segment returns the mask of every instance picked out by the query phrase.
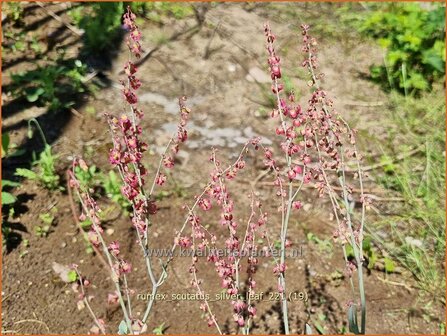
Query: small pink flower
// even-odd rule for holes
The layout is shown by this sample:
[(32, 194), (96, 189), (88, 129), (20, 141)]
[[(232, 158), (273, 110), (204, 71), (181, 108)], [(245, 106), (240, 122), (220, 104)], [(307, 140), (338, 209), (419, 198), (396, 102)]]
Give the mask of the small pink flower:
[(131, 38), (135, 41), (139, 41), (141, 38), (141, 33), (138, 29), (134, 29), (130, 34)]
[(136, 41), (135, 41), (132, 43), (128, 42), (128, 45), (132, 53), (134, 53), (137, 58), (139, 58), (141, 55), (141, 51), (142, 51), (140, 43)]
[(249, 280), (249, 285), (251, 288), (255, 288), (256, 286), (256, 281), (252, 279)]
[(121, 156), (120, 152), (114, 149), (111, 149), (109, 155), (109, 161), (112, 165), (116, 165), (120, 163), (121, 161)]
[(256, 315), (257, 309), (253, 306), (249, 306), (247, 310), (250, 316), (255, 317)]
[(137, 146), (137, 139), (134, 137), (129, 138), (131, 139), (128, 139), (127, 145), (128, 143), (129, 148), (135, 149)]
[(302, 174), (303, 170), (301, 166), (297, 165), (292, 169), (294, 170), (296, 174)]
[(185, 142), (187, 139), (188, 135), (186, 130), (184, 129), (182, 129), (178, 131), (177, 135), (177, 139), (181, 142)]
[(297, 210), (301, 209), (302, 207), (302, 203), (299, 201), (295, 201), (292, 203), (292, 207)]
[(237, 314), (234, 314), (233, 317), (235, 322), (237, 322), (237, 324), (241, 327), (245, 325), (245, 323), (244, 319), (241, 315)]
[(156, 184), (162, 186), (165, 182), (167, 178), (163, 173), (159, 173), (156, 178)]
[(133, 92), (126, 88), (124, 88), (123, 91), (123, 93), (128, 103), (132, 105), (136, 104), (138, 100), (137, 97), (134, 92)]
[(116, 291), (112, 293), (110, 293), (108, 294), (107, 299), (107, 303), (110, 305), (114, 305), (118, 304), (119, 300), (119, 297)]
[(188, 248), (192, 246), (192, 242), (190, 238), (188, 237), (180, 237), (178, 240), (178, 245), (185, 248)]
[(130, 85), (132, 88), (132, 89), (136, 90), (140, 88), (141, 86), (141, 81), (137, 78), (134, 76), (129, 76), (129, 81)]
[(84, 160), (83, 159), (79, 159), (79, 162), (78, 160), (80, 168), (84, 171), (88, 171), (88, 167)]
[(118, 241), (114, 241), (110, 243), (108, 247), (109, 250), (112, 255), (117, 256), (120, 252), (120, 246)]
[(305, 184), (306, 184), (310, 182), (311, 181), (311, 177), (312, 177), (310, 173), (308, 173), (304, 176), (303, 181)]
[(279, 275), (280, 273), (284, 273), (286, 269), (287, 268), (285, 264), (284, 265), (283, 263), (278, 265), (273, 268), (273, 271), (275, 275)]
[(288, 173), (288, 178), (291, 180), (295, 179), (296, 175), (296, 172), (293, 170), (289, 170)]
[(294, 127), (298, 127), (301, 126), (301, 120), (297, 119), (293, 120), (293, 125)]
[(237, 162), (235, 166), (236, 166), (237, 169), (243, 169), (245, 166), (245, 161), (243, 160), (241, 160)]
[(174, 165), (174, 161), (172, 157), (168, 156), (167, 156), (163, 159), (163, 163), (166, 168), (172, 168)]
[(232, 304), (235, 312), (239, 313), (242, 312), (246, 305), (245, 304), (242, 300), (236, 300), (238, 301), (233, 301)]
[(276, 129), (276, 134), (279, 135), (283, 135), (285, 134), (284, 129), (282, 126), (278, 126)]
[(277, 79), (281, 78), (281, 71), (279, 65), (273, 65), (271, 68), (271, 75), (272, 79)]
[(207, 211), (211, 209), (211, 202), (210, 200), (206, 198), (202, 198), (199, 202), (199, 206), (205, 211)]
[(131, 322), (132, 333), (138, 335), (144, 333), (147, 331), (147, 324), (143, 323), (141, 320), (135, 319)]
[(282, 91), (284, 87), (283, 84), (277, 84), (277, 86), (273, 85), (272, 86), (272, 91), (274, 94), (278, 93)]
[(132, 267), (130, 263), (124, 260), (122, 260), (120, 264), (120, 271), (125, 274), (130, 273), (132, 269)]
[(69, 181), (69, 186), (72, 188), (79, 188), (80, 186), (79, 182), (74, 178), (70, 178)]
[(128, 77), (132, 76), (136, 73), (137, 69), (133, 63), (129, 61), (130, 62), (127, 62), (124, 68), (125, 72)]
[(133, 188), (129, 185), (124, 185), (121, 189), (122, 194), (128, 198), (131, 201), (139, 194), (137, 190)]
[(126, 131), (127, 131), (131, 128), (132, 124), (130, 120), (127, 116), (128, 115), (122, 114), (119, 120), (119, 124), (125, 132)]
[(96, 247), (100, 245), (100, 241), (98, 235), (94, 230), (90, 230), (87, 235), (90, 242)]
[(273, 154), (272, 150), (268, 149), (266, 149), (264, 153), (266, 159), (269, 160), (272, 158)]
[(149, 214), (156, 214), (158, 210), (157, 206), (155, 202), (156, 201), (149, 201), (148, 206), (148, 210)]

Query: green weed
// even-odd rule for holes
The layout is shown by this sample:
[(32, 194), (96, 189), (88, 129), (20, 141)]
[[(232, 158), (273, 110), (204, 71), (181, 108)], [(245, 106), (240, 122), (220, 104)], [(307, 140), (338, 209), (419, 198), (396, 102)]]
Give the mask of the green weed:
[(411, 148), (419, 148), (420, 152), (407, 156), (403, 161), (386, 164), (378, 179), (379, 183), (401, 195), (404, 201), (401, 205), (392, 205), (392, 215), (381, 215), (379, 220), (374, 225), (374, 232), (383, 231), (391, 237), (385, 239), (376, 234), (372, 237), (383, 245), (391, 255), (395, 259), (413, 274), (421, 288), (444, 301), (445, 287), (445, 276), (443, 266), (445, 259), (445, 103), (444, 96), (439, 91), (424, 95), (420, 100), (393, 94), (390, 119), (390, 125), (394, 125), (399, 129), (390, 131), (390, 148), (384, 148), (384, 157), (391, 158), (403, 153), (408, 153)]
[[(29, 169), (23, 168), (17, 168), (15, 175), (38, 182), (40, 184), (46, 188), (50, 190), (63, 189), (59, 184), (60, 178), (56, 171), (55, 163), (58, 158), (58, 156), (52, 153), (52, 147), (48, 144), (44, 135), (38, 123), (34, 118), (29, 121), (29, 132), (28, 136), (31, 138), (33, 134), (31, 130), (31, 123), (34, 122), (38, 128), (41, 136), (44, 143), (44, 150), (40, 154), (38, 159), (34, 158), (32, 165), (37, 167), (37, 172)], [(33, 157), (35, 157), (35, 153), (33, 153)]]

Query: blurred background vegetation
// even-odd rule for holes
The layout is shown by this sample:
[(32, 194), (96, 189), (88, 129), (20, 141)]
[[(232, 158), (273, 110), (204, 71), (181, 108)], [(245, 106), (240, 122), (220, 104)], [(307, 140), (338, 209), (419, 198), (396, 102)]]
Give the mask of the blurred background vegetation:
[[(383, 47), (383, 63), (372, 65), (366, 77), (381, 87), (391, 97), (378, 116), (384, 124), (389, 123), (389, 143), (383, 143), (380, 155), (383, 171), (377, 174), (377, 182), (391, 191), (399, 193), (404, 200), (393, 216), (380, 216), (370, 228), (371, 239), (396, 262), (408, 269), (417, 280), (420, 288), (445, 304), (445, 64), (445, 6), (441, 3), (366, 3), (318, 4), (332, 14), (330, 19), (309, 16), (300, 18), (312, 24), (317, 34), (327, 39), (366, 39)], [(24, 106), (37, 106), (48, 110), (46, 116), (57, 113), (58, 117), (70, 112), (85, 94), (93, 95), (105, 83), (89, 81), (89, 76), (109, 67), (124, 33), (121, 27), (121, 16), (127, 2), (101, 3), (72, 3), (65, 10), (71, 22), (64, 22), (81, 41), (79, 53), (69, 53), (66, 48), (57, 48), (57, 35), (46, 35), (43, 39), (35, 34), (36, 26), (29, 27), (26, 22), (27, 10), (21, 2), (2, 2), (4, 14), (2, 56), (9, 55), (3, 66), (4, 74), (19, 59), (24, 59), (35, 65), (16, 73), (10, 73), (10, 80), (3, 84), (3, 91), (9, 98), (2, 111), (3, 117), (11, 115)], [(11, 229), (8, 225), (8, 217), (13, 215), (16, 199), (11, 192), (20, 182), (16, 175), (51, 182), (52, 189), (59, 180), (53, 176), (58, 174), (54, 167), (56, 158), (48, 147), (60, 134), (49, 126), (45, 116), (38, 120), (47, 139), (36, 145), (39, 140), (17, 145), (11, 142), (9, 134), (14, 128), (3, 126), (2, 151), (4, 174), (8, 179), (2, 180), (3, 236), (5, 243), (11, 235)], [(130, 4), (140, 21), (147, 20), (163, 26), (166, 18), (180, 19), (201, 16), (198, 10), (193, 4), (177, 3), (146, 2)], [(122, 202), (116, 187), (116, 180), (105, 171), (103, 176), (94, 179), (118, 202)], [(391, 239), (385, 239), (373, 233), (380, 228), (389, 230)], [(36, 153), (33, 160), (18, 159), (25, 151)], [(404, 155), (403, 159), (396, 162), (395, 158), (415, 148), (419, 149), (415, 155)], [(30, 170), (35, 173), (14, 174), (17, 168)], [(400, 145), (394, 146), (397, 138)]]

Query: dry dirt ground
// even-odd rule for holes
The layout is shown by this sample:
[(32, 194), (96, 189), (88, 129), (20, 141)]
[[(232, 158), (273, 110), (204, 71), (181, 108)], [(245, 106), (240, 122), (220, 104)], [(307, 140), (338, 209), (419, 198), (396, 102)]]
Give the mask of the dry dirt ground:
[[(208, 9), (202, 28), (185, 32), (197, 23), (194, 18), (178, 20), (166, 19), (163, 26), (145, 20), (142, 27), (144, 50), (155, 48), (157, 41), (168, 39), (138, 69), (143, 84), (140, 92), (140, 105), (146, 113), (143, 125), (145, 134), (153, 153), (147, 160), (153, 168), (157, 159), (156, 152), (165, 143), (177, 121), (175, 102), (180, 95), (188, 95), (191, 109), (190, 138), (180, 153), (174, 176), (181, 197), (176, 192), (159, 201), (160, 211), (154, 216), (153, 239), (157, 247), (168, 248), (185, 215), (182, 205), (190, 202), (207, 180), (211, 166), (207, 161), (213, 147), (217, 148), (222, 162), (230, 162), (238, 154), (242, 143), (252, 136), (261, 135), (266, 144), (276, 141), (274, 135), (275, 121), (269, 118), (269, 89), (262, 23), (268, 20), (278, 37), (278, 52), (283, 56), (285, 72), (297, 89), (297, 96), (304, 105), (309, 92), (306, 74), (301, 68), (300, 37), (298, 33), (300, 18), (308, 18), (314, 6), (298, 4), (278, 4), (274, 9), (266, 5), (220, 4)], [(19, 246), (3, 256), (2, 283), (2, 330), (13, 333), (85, 333), (93, 325), (86, 309), (77, 311), (75, 294), (52, 270), (52, 261), (64, 264), (76, 263), (94, 285), (92, 307), (114, 327), (121, 318), (119, 308), (105, 305), (107, 293), (112, 291), (110, 278), (97, 257), (85, 252), (85, 243), (74, 222), (66, 192), (49, 192), (25, 180), (15, 191), (22, 203), (12, 223), (24, 231), (16, 231), (29, 242), (29, 247)], [(300, 197), (307, 206), (292, 220), (289, 235), (294, 244), (303, 248), (303, 256), (289, 260), (289, 291), (307, 292), (309, 300), (290, 303), (291, 332), (302, 333), (305, 323), (320, 324), (325, 333), (337, 333), (346, 328), (346, 304), (350, 297), (348, 282), (343, 277), (342, 251), (335, 244), (329, 253), (305, 239), (308, 232), (329, 241), (335, 226), (330, 219), (327, 204), (315, 200), (313, 190), (308, 190)], [(381, 51), (367, 42), (332, 39), (323, 35), (320, 41), (320, 65), (325, 75), (324, 86), (331, 94), (340, 113), (366, 136), (362, 146), (365, 152), (374, 154), (367, 144), (371, 138), (384, 133), (380, 113), (388, 97), (376, 86), (362, 77), (371, 63), (381, 61)], [(111, 145), (102, 113), (119, 113), (123, 106), (119, 90), (119, 71), (128, 57), (123, 43), (116, 49), (111, 68), (102, 72), (102, 80), (108, 84), (94, 95), (85, 97), (74, 107), (80, 113), (54, 117), (44, 124), (59, 157), (58, 170), (62, 177), (73, 155), (84, 153), (86, 161), (108, 171), (107, 152)], [(422, 299), (410, 275), (403, 273), (386, 274), (378, 270), (371, 270), (365, 280), (368, 308), (367, 333), (435, 333), (444, 315), (443, 308)], [(159, 300), (149, 319), (149, 331), (163, 323), (167, 333), (207, 333), (216, 331), (207, 327), (196, 301)], [(104, 225), (110, 229), (108, 239), (121, 241), (123, 254), (135, 265), (129, 284), (137, 293), (148, 293), (149, 284), (128, 218), (104, 198), (100, 203), (113, 212)], [(247, 195), (252, 187), (250, 183), (262, 172), (262, 158), (256, 153), (247, 158), (249, 167), (229, 188), (237, 202), (236, 213), (242, 221), (247, 218), (249, 209)], [(251, 332), (258, 334), (282, 332), (279, 303), (267, 300), (256, 303), (258, 314)], [(190, 285), (189, 258), (178, 258), (171, 264), (169, 278), (160, 289), (160, 293), (195, 293)], [(26, 130), (22, 120), (43, 112), (29, 105), (20, 112), (7, 115), (2, 122), (16, 142), (25, 141)], [(268, 183), (272, 178), (267, 176), (255, 186), (258, 195), (271, 215), (270, 230), (276, 233), (279, 223), (272, 188)], [(257, 274), (258, 290), (267, 296), (276, 289), (269, 260), (262, 260)], [(211, 303), (225, 332), (236, 333), (230, 303), (224, 300)], [(47, 238), (39, 238), (33, 233), (39, 214), (47, 212), (52, 208), (58, 209), (54, 224)], [(206, 265), (199, 270), (205, 289), (211, 293), (219, 292), (218, 278), (212, 267)], [(68, 30), (59, 43), (75, 54), (77, 46)], [(28, 20), (43, 20), (48, 15), (37, 7), (30, 10)], [(50, 18), (39, 26), (43, 34), (61, 25)], [(8, 71), (23, 70), (34, 62), (31, 58), (8, 67)], [(202, 218), (211, 225), (217, 225), (217, 211), (211, 211)], [(136, 316), (143, 311), (145, 303), (134, 298)], [(4, 66), (14, 60), (14, 55), (4, 54)], [(372, 176), (367, 188), (375, 188)], [(58, 5), (50, 5), (55, 12)], [(172, 182), (164, 190), (174, 187)], [(295, 17), (288, 14), (293, 9)]]

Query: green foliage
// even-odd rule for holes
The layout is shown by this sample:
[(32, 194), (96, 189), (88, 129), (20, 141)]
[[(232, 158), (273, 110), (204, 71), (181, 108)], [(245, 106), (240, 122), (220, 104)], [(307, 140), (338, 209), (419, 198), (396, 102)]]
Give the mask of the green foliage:
[(16, 198), (10, 193), (4, 190), (6, 189), (20, 186), (20, 183), (8, 180), (3, 180), (3, 178), (1, 182), (2, 184), (2, 206), (5, 205), (11, 205), (15, 203), (16, 202)]
[[(2, 200), (2, 206), (5, 205), (10, 205), (15, 203), (16, 202), (16, 198), (10, 193), (2, 190), (1, 194)], [(2, 186), (3, 188), (3, 183), (6, 181), (2, 180)]]
[(384, 259), (384, 263), (385, 271), (388, 273), (394, 272), (395, 268), (394, 262), (390, 259), (386, 257)]
[(41, 226), (37, 225), (34, 227), (36, 235), (40, 237), (46, 237), (50, 231), (50, 229), (54, 221), (54, 215), (50, 213), (39, 214), (39, 219), (41, 220), (42, 224)]
[[(143, 11), (150, 20), (157, 22), (161, 22), (162, 18), (166, 16), (175, 18), (176, 20), (182, 19), (193, 14), (194, 12), (192, 7), (190, 4), (171, 2), (160, 2), (147, 2), (139, 4), (140, 8), (132, 6), (132, 8), (136, 10), (137, 13)], [(134, 4), (137, 5), (137, 3)]]
[(121, 180), (117, 174), (113, 171), (109, 171), (108, 175), (103, 175), (101, 181), (105, 191), (107, 197), (119, 205), (124, 209), (130, 208), (130, 202), (125, 198), (121, 192)]
[(324, 253), (327, 254), (332, 255), (333, 251), (333, 246), (329, 239), (321, 239), (317, 237), (317, 236), (310, 232), (308, 233), (307, 234), (307, 239), (312, 242), (316, 244), (318, 248), (320, 253)]
[(98, 54), (105, 52), (109, 48), (113, 46), (120, 34), (121, 19), (127, 5), (130, 5), (132, 10), (141, 17), (146, 17), (152, 21), (161, 22), (163, 17), (170, 16), (176, 19), (181, 19), (194, 13), (191, 5), (172, 2), (133, 2), (129, 3), (121, 2), (93, 2), (91, 3), (85, 3), (70, 10), (69, 14), (74, 24), (84, 30), (85, 51), (89, 53)]
[(4, 40), (3, 44), (5, 49), (9, 49), (13, 52), (22, 52), (26, 50), (27, 46), (27, 44), (25, 32), (22, 31), (18, 32), (9, 31), (4, 33)]
[(371, 237), (365, 237), (362, 244), (364, 255), (366, 255), (368, 259), (368, 269), (373, 269), (378, 259), (378, 255), (373, 247), (371, 240)]
[[(23, 155), (26, 151), (23, 149), (17, 149), (17, 145), (10, 142), (10, 137), (8, 133), (4, 133), (3, 135), (2, 133), (2, 159), (8, 157), (14, 157)], [(12, 153), (11, 150), (15, 150)]]
[[(4, 179), (2, 179), (1, 183), (2, 195), (1, 193), (2, 208), (2, 212), (3, 216), (2, 221), (2, 244), (3, 250), (6, 248), (9, 238), (12, 232), (12, 230), (6, 223), (9, 217), (14, 216), (14, 205), (17, 201), (17, 198), (13, 194), (9, 192), (11, 188), (14, 188), (20, 186), (20, 183)], [(16, 150), (12, 153), (10, 152), (11, 148), (16, 148), (10, 141), (9, 133), (3, 133), (2, 136), (2, 159), (5, 158), (22, 155), (24, 151), (22, 150)], [(5, 211), (9, 208), (9, 211)]]
[(121, 18), (124, 12), (123, 2), (94, 2), (90, 3), (85, 3), (81, 6), (76, 7), (70, 11), (70, 15), (75, 24), (80, 28), (84, 30), (84, 34), (85, 48), (87, 52), (97, 54), (104, 52), (113, 45), (113, 43), (119, 35), (119, 28), (121, 24)]
[(68, 278), (68, 282), (71, 283), (75, 282), (78, 278), (78, 276), (75, 270), (70, 270), (67, 274)]
[(128, 330), (128, 328), (125, 320), (122, 320), (119, 325), (118, 330), (118, 334), (121, 335), (125, 335), (129, 333)]
[[(375, 231), (386, 231), (390, 236), (385, 240), (376, 235), (372, 238), (381, 243), (395, 260), (410, 271), (419, 282), (419, 286), (428, 292), (440, 298), (444, 297), (445, 289), (445, 282), (444, 271), (442, 267), (445, 256), (445, 116), (445, 97), (443, 92), (434, 92), (422, 95), (419, 99), (397, 95), (392, 95), (391, 116), (387, 124), (397, 126), (389, 128), (389, 148), (384, 148), (384, 157), (391, 158), (403, 153), (406, 157), (401, 161), (386, 165), (378, 180), (384, 187), (400, 194), (404, 201), (400, 204), (398, 209), (392, 209), (392, 215), (383, 217), (375, 223)], [(414, 148), (419, 148), (418, 152), (411, 155), (406, 154)]]
[(84, 188), (92, 188), (96, 186), (101, 176), (96, 166), (94, 165), (90, 165), (86, 171), (82, 169), (78, 166), (76, 166), (74, 172), (77, 179), (80, 183), (80, 185)]
[(37, 166), (37, 172), (28, 169), (22, 168), (18, 168), (15, 173), (16, 176), (24, 177), (24, 178), (36, 181), (42, 185), (46, 188), (50, 190), (54, 190), (59, 188), (59, 176), (56, 172), (55, 166), (55, 162), (58, 157), (52, 153), (52, 149), (50, 145), (46, 144), (43, 152), (40, 154), (39, 159), (34, 161), (33, 165)]
[(434, 3), (427, 6), (417, 3), (388, 3), (384, 4), (371, 4), (369, 13), (366, 19), (359, 23), (361, 33), (374, 38), (387, 50), (383, 65), (376, 65), (371, 68), (371, 77), (383, 83), (389, 82), (390, 86), (406, 94), (429, 90), (434, 82), (445, 79), (445, 8), (443, 4)]
[(23, 4), (20, 2), (4, 2), (2, 5), (2, 9), (6, 15), (7, 18), (11, 20), (15, 23), (18, 24), (22, 23), (24, 11), (23, 8)]
[(164, 324), (166, 323), (162, 323), (162, 324), (153, 329), (153, 333), (156, 335), (163, 335), (163, 333), (165, 329)]
[(12, 74), (11, 75), (12, 80), (11, 89), (12, 94), (17, 97), (25, 97), (28, 102), (36, 103), (42, 106), (48, 105), (49, 109), (53, 111), (63, 108), (67, 108), (74, 103), (65, 101), (68, 96), (85, 91), (85, 87), (82, 81), (83, 77), (86, 72), (86, 67), (78, 60), (71, 61), (64, 65), (57, 64), (49, 65), (43, 67), (39, 66), (33, 70)]

